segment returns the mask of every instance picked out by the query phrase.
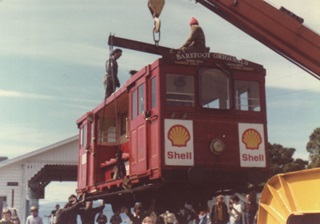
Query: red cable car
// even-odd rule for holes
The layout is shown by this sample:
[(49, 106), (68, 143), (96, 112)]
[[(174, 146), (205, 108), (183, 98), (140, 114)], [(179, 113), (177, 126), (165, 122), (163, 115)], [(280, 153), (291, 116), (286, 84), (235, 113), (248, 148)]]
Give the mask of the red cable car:
[(196, 204), (212, 198), (215, 193), (224, 190), (231, 189), (236, 192), (246, 192), (249, 183), (257, 186), (268, 174), (267, 136), (266, 119), (265, 81), (266, 70), (261, 65), (245, 60), (239, 60), (233, 56), (210, 52), (206, 53), (177, 53), (167, 54), (141, 69), (135, 74), (119, 89), (94, 109), (81, 117), (77, 122), (80, 130), (79, 147), (78, 182), (77, 194), (87, 194), (88, 199), (103, 199), (112, 205), (114, 210), (123, 205), (132, 205), (135, 201), (146, 202), (155, 199), (157, 209), (162, 210), (188, 202)]

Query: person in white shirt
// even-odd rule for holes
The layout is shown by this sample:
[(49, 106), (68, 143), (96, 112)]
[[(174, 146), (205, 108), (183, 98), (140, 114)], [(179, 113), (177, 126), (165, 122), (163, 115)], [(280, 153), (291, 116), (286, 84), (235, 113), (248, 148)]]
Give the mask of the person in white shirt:
[(242, 214), (242, 207), (239, 201), (240, 201), (239, 197), (237, 195), (233, 195), (235, 196), (232, 196), (230, 201), (228, 213), (229, 213), (230, 220), (230, 224), (241, 224)]
[(31, 215), (27, 217), (26, 224), (43, 224), (42, 218), (39, 216), (38, 215), (38, 207), (36, 206), (32, 206), (30, 209)]

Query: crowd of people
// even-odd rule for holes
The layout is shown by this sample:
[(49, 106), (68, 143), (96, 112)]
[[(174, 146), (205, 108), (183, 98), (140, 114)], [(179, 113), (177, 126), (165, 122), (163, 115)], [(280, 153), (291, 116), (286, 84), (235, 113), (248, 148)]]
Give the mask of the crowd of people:
[[(77, 224), (78, 216), (79, 214), (82, 224), (92, 224), (96, 223), (101, 224), (111, 223), (112, 224), (118, 224), (122, 223), (121, 213), (125, 213), (131, 224), (215, 224), (256, 224), (256, 218), (258, 206), (254, 196), (250, 194), (246, 194), (246, 200), (244, 203), (240, 202), (240, 198), (236, 195), (231, 196), (228, 205), (225, 203), (223, 195), (218, 195), (215, 202), (210, 209), (206, 205), (196, 211), (188, 206), (174, 211), (167, 211), (158, 215), (152, 210), (152, 206), (148, 209), (144, 209), (141, 203), (136, 203), (133, 209), (133, 213), (128, 207), (123, 207), (113, 214), (108, 221), (108, 217), (103, 212), (105, 205), (102, 200), (101, 206), (93, 207), (92, 201), (86, 201), (85, 195), (78, 199), (77, 196), (72, 194), (68, 199), (66, 204), (62, 209), (58, 204), (52, 212), (50, 216), (50, 224)], [(43, 220), (39, 215), (39, 211), (37, 206), (31, 206), (30, 210), (30, 214), (26, 219), (25, 224), (43, 224)], [(13, 220), (10, 209), (6, 208), (2, 212), (2, 219), (0, 220), (0, 224), (21, 224), (20, 220), (16, 218)]]

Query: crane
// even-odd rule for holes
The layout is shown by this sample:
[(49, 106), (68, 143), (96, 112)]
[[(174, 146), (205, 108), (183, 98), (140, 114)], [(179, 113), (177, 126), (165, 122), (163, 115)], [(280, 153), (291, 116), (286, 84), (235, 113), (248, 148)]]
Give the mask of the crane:
[[(257, 40), (274, 51), (309, 73), (320, 81), (320, 35), (303, 25), (304, 20), (282, 6), (279, 10), (263, 0), (209, 0), (195, 0), (195, 2), (200, 4), (218, 15)], [(159, 16), (165, 3), (165, 0), (148, 0), (148, 7), (155, 21), (153, 33), (155, 42), (155, 45), (146, 44), (121, 38), (113, 37), (113, 44), (120, 47), (124, 47), (136, 50), (144, 51), (149, 53), (160, 54), (168, 53), (168, 49), (159, 46), (160, 36), (160, 23)], [(157, 39), (155, 34), (159, 34)], [(111, 42), (109, 37), (109, 44)]]
[(199, 3), (251, 36), (290, 61), (309, 73), (316, 78), (320, 80), (320, 35), (303, 25), (303, 19), (283, 7), (282, 6), (279, 10), (263, 0), (225, 0), (221, 1), (217, 0), (196, 0), (196, 3)]

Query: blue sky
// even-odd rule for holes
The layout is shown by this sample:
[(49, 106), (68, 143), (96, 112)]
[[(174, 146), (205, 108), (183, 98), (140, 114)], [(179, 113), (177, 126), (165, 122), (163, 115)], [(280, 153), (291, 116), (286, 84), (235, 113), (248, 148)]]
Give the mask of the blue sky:
[[(113, 32), (117, 36), (152, 43), (153, 20), (147, 7), (147, 0), (95, 0), (91, 1), (73, 0), (58, 1), (40, 0), (2, 0), (0, 4), (0, 26), (1, 30), (0, 41), (0, 115), (1, 119), (0, 134), (0, 156), (15, 157), (46, 146), (77, 134), (76, 119), (103, 101), (104, 93), (102, 82), (104, 74), (104, 65), (109, 53), (107, 42), (108, 35)], [(199, 21), (205, 32), (208, 46), (215, 52), (228, 54), (264, 65), (267, 71), (267, 106), (269, 142), (281, 144), (286, 147), (297, 148), (296, 157), (307, 158), (305, 147), (310, 135), (315, 128), (320, 127), (320, 82), (246, 34), (194, 1), (182, 0), (167, 0), (160, 18), (162, 22), (160, 45), (175, 48), (182, 44), (189, 32), (188, 20), (194, 15)], [(305, 25), (320, 33), (320, 21), (319, 14), (320, 2), (316, 0), (293, 0), (289, 2), (284, 0), (272, 0), (271, 3), (277, 7), (284, 6), (305, 19)], [(129, 78), (128, 70), (139, 69), (155, 60), (157, 56), (132, 51), (124, 49), (123, 55), (119, 60), (119, 77), (122, 84)]]

